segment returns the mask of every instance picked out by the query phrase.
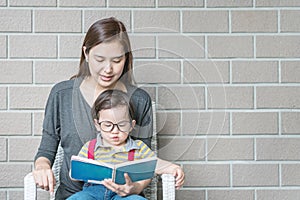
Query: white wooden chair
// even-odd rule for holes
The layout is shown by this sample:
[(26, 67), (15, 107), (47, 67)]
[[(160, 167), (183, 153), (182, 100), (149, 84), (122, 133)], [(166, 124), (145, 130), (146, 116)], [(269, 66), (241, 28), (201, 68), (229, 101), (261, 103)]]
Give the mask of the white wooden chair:
[[(173, 176), (169, 174), (164, 174), (162, 175), (161, 176), (162, 182), (163, 196), (163, 200), (175, 200), (175, 181)], [(24, 200), (36, 200), (37, 198), (37, 189), (32, 173), (28, 173), (24, 178)], [(63, 150), (61, 146), (59, 145), (56, 156), (55, 161), (52, 167), (56, 181), (55, 192), (58, 187), (60, 183), (60, 180), (59, 175), (61, 166), (63, 159)], [(146, 198), (152, 200), (157, 200), (157, 186), (158, 178), (159, 177), (155, 176), (148, 187), (144, 189), (144, 193)], [(152, 105), (153, 113), (153, 135), (151, 143), (151, 149), (157, 153), (157, 142), (156, 119), (156, 111), (155, 104), (153, 101)], [(50, 196), (50, 200), (54, 200), (55, 198)]]

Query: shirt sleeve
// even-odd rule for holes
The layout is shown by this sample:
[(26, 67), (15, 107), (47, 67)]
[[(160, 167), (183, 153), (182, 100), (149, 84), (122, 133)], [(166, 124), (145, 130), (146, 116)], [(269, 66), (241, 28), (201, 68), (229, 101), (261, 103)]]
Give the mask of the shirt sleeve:
[(133, 94), (132, 93), (131, 102), (133, 103), (134, 109), (134, 118), (136, 121), (136, 125), (134, 129), (131, 133), (131, 136), (133, 136), (133, 139), (138, 139), (142, 140), (150, 147), (152, 135), (153, 135), (153, 119), (152, 102), (151, 98), (146, 91), (145, 91), (141, 89), (137, 88)]
[(57, 94), (54, 89), (53, 87), (49, 95), (46, 106), (45, 111), (43, 123), (42, 137), (38, 151), (35, 157), (35, 160), (40, 157), (46, 157), (51, 162), (51, 166), (53, 164), (57, 150), (60, 140), (60, 135), (59, 104)]
[(139, 159), (148, 158), (154, 157), (156, 156), (155, 152), (152, 151), (143, 141), (139, 140), (137, 140), (136, 143), (140, 148), (139, 151)]
[(78, 154), (78, 156), (85, 158), (89, 157), (88, 156), (88, 148), (89, 142), (88, 142), (86, 143), (85, 143)]

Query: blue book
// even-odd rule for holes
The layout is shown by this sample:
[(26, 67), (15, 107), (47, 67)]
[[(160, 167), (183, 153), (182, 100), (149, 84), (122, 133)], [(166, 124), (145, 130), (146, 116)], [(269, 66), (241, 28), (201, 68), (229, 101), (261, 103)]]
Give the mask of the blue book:
[(134, 182), (147, 179), (151, 179), (154, 175), (157, 162), (157, 157), (147, 158), (138, 160), (123, 162), (125, 163), (115, 164), (115, 165), (102, 162), (77, 156), (72, 156), (71, 160), (70, 173), (70, 177), (75, 180), (94, 183), (99, 184), (105, 179), (112, 179), (115, 183), (120, 184), (125, 184), (124, 172), (128, 174), (133, 183)]

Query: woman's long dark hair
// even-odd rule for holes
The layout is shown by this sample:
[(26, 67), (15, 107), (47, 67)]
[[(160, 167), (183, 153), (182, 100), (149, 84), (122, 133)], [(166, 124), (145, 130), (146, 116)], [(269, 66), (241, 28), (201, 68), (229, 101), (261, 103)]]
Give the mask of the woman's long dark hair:
[[(125, 54), (126, 59), (121, 77), (120, 78), (124, 84), (134, 84), (133, 73), (132, 74), (133, 68), (133, 59), (131, 47), (129, 38), (125, 27), (123, 23), (115, 18), (113, 17), (97, 20), (88, 30), (85, 37), (82, 47), (79, 70), (78, 74), (75, 75), (71, 78), (91, 76), (88, 65), (85, 58), (85, 53), (88, 54), (91, 49), (97, 45), (104, 42), (110, 42), (116, 40), (120, 42), (123, 47)], [(86, 47), (86, 52), (82, 51), (84, 46)]]

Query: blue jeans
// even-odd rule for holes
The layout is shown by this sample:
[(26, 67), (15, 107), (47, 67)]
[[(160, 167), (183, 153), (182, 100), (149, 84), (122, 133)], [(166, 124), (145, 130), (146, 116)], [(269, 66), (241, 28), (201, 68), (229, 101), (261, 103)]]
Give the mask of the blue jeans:
[(122, 197), (113, 192), (105, 187), (105, 186), (98, 184), (91, 184), (87, 183), (83, 186), (83, 190), (74, 194), (67, 199), (68, 200), (145, 200), (147, 199), (143, 197), (138, 195), (131, 195), (124, 197)]

